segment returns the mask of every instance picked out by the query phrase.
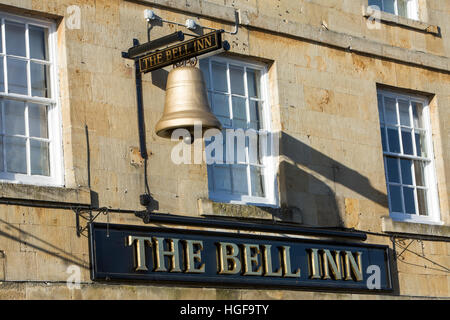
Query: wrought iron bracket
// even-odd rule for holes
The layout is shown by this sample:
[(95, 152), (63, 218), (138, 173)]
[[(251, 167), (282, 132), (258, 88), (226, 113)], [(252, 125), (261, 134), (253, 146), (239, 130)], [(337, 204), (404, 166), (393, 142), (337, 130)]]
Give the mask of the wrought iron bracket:
[[(76, 215), (76, 232), (78, 237), (81, 237), (81, 235), (88, 236), (83, 233), (88, 229), (90, 223), (94, 222), (100, 214), (106, 215), (107, 217), (107, 222), (109, 225), (109, 208), (105, 207), (101, 207), (103, 208), (88, 208), (90, 209), (82, 208), (77, 208), (73, 209)], [(81, 218), (82, 219), (88, 222), (86, 224), (83, 228), (80, 222)], [(93, 215), (93, 211), (97, 211), (97, 214)]]
[(395, 247), (399, 246), (402, 250), (401, 252), (397, 254), (395, 251), (395, 258), (397, 259), (401, 258), (403, 261), (405, 258), (401, 256), (407, 251), (409, 251), (408, 247), (409, 248), (414, 242), (420, 243), (422, 246), (422, 252), (423, 250), (423, 244), (422, 240), (416, 239), (407, 239), (410, 240), (408, 244), (406, 244), (406, 239), (403, 239), (393, 238), (393, 242), (395, 245)]

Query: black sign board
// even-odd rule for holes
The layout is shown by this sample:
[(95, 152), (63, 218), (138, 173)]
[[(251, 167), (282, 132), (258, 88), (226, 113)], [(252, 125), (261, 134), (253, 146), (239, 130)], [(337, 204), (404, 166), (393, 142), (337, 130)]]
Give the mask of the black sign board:
[(324, 290), (339, 290), (363, 292), (383, 292), (392, 291), (391, 269), (388, 246), (358, 243), (346, 243), (298, 238), (293, 238), (192, 230), (92, 223), (90, 227), (89, 235), (90, 239), (91, 271), (92, 280), (120, 280), (187, 283), (214, 286), (227, 286), (301, 289), (308, 288)]
[(205, 35), (177, 44), (161, 50), (156, 51), (139, 58), (139, 67), (141, 72), (145, 73), (182, 61), (222, 48), (221, 31), (215, 31)]

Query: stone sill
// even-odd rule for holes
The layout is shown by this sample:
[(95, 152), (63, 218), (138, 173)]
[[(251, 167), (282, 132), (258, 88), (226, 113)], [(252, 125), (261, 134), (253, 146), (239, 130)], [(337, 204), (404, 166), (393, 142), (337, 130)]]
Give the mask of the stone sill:
[(295, 208), (277, 208), (260, 206), (222, 203), (216, 202), (209, 199), (198, 199), (198, 216), (205, 216), (228, 217), (246, 219), (252, 219), (276, 221), (290, 222), (301, 223), (301, 215), (297, 212)]
[(0, 182), (0, 200), (9, 200), (16, 199), (22, 201), (39, 202), (72, 204), (85, 205), (91, 205), (91, 197), (89, 189), (85, 188), (74, 188), (56, 187), (32, 185)]
[(450, 226), (448, 225), (427, 224), (396, 221), (389, 217), (382, 217), (382, 232), (397, 234), (414, 235), (429, 236), (433, 237), (450, 238)]
[[(385, 23), (389, 23), (423, 32), (432, 34), (436, 36), (440, 36), (440, 29), (438, 26), (429, 24), (424, 22), (395, 15), (387, 12), (380, 11), (376, 13), (379, 14), (380, 20)], [(369, 12), (369, 6), (364, 9), (363, 16), (368, 19), (374, 16)]]

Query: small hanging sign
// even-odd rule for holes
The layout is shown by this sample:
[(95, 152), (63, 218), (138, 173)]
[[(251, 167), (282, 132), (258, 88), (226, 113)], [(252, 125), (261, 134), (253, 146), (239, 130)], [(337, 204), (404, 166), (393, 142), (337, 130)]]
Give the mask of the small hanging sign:
[(195, 57), (213, 51), (217, 50), (222, 48), (221, 31), (215, 31), (205, 35), (174, 45), (164, 49), (153, 52), (140, 58), (139, 59), (139, 64), (140, 72), (145, 73), (159, 69), (169, 65)]

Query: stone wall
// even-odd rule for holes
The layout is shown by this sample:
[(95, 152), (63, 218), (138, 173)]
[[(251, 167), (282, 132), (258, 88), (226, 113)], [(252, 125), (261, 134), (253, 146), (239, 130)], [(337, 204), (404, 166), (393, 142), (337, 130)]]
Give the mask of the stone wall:
[[(279, 214), (276, 218), (316, 226), (344, 227), (379, 233), (383, 233), (382, 218), (389, 215), (377, 107), (377, 86), (394, 87), (430, 95), (433, 139), (441, 218), (446, 225), (450, 224), (449, 206), (450, 184), (450, 45), (448, 16), (450, 12), (450, 1), (427, 1), (421, 12), (424, 23), (440, 28), (441, 36), (401, 25), (382, 23), (381, 30), (369, 30), (363, 12), (364, 0), (257, 1), (253, 0), (168, 1), (82, 0), (0, 0), (0, 10), (48, 17), (58, 21), (58, 61), (66, 188), (51, 189), (0, 184), (2, 199), (19, 198), (23, 200), (87, 204), (92, 203), (117, 209), (140, 210), (139, 197), (144, 191), (143, 166), (131, 163), (130, 148), (138, 146), (135, 86), (133, 63), (121, 57), (121, 52), (131, 47), (133, 37), (145, 42), (147, 38), (143, 9), (149, 8), (165, 19), (183, 23), (188, 18), (196, 19), (201, 25), (232, 30), (235, 8), (240, 9), (241, 23), (237, 36), (224, 36), (231, 44), (230, 55), (245, 59), (259, 59), (268, 65), (273, 129), (282, 131), (278, 178), (280, 206), (294, 208), (289, 214)], [(149, 286), (99, 285), (90, 283), (87, 239), (76, 237), (74, 210), (37, 208), (2, 204), (0, 208), (0, 259), (3, 269), (0, 297), (29, 299), (41, 297), (71, 299), (97, 297), (126, 298), (188, 298), (193, 290), (202, 297), (257, 299), (338, 298), (348, 299), (367, 298), (372, 296), (283, 291), (164, 288)], [(199, 199), (208, 199), (206, 165), (176, 165), (168, 161), (173, 144), (156, 136), (153, 130), (163, 111), (167, 68), (144, 76), (143, 88), (149, 159), (149, 184), (152, 195), (159, 202), (159, 212), (193, 216), (201, 214), (228, 214), (273, 219), (271, 212), (215, 205), (203, 208)], [(400, 296), (450, 297), (450, 278), (447, 271), (450, 265), (450, 243), (441, 241), (416, 242), (410, 249), (436, 264), (407, 251), (398, 262)], [(83, 290), (74, 292), (65, 287), (69, 265), (79, 265), (82, 271)], [(67, 7), (77, 4), (81, 9), (81, 29), (67, 29)], [(132, 214), (110, 213), (110, 223), (142, 224), (141, 220)], [(177, 30), (173, 25), (154, 26), (150, 34), (153, 39)], [(373, 235), (368, 242), (392, 245), (388, 237)], [(89, 140), (90, 173), (88, 167), (86, 126)], [(107, 221), (102, 215), (98, 221)]]

